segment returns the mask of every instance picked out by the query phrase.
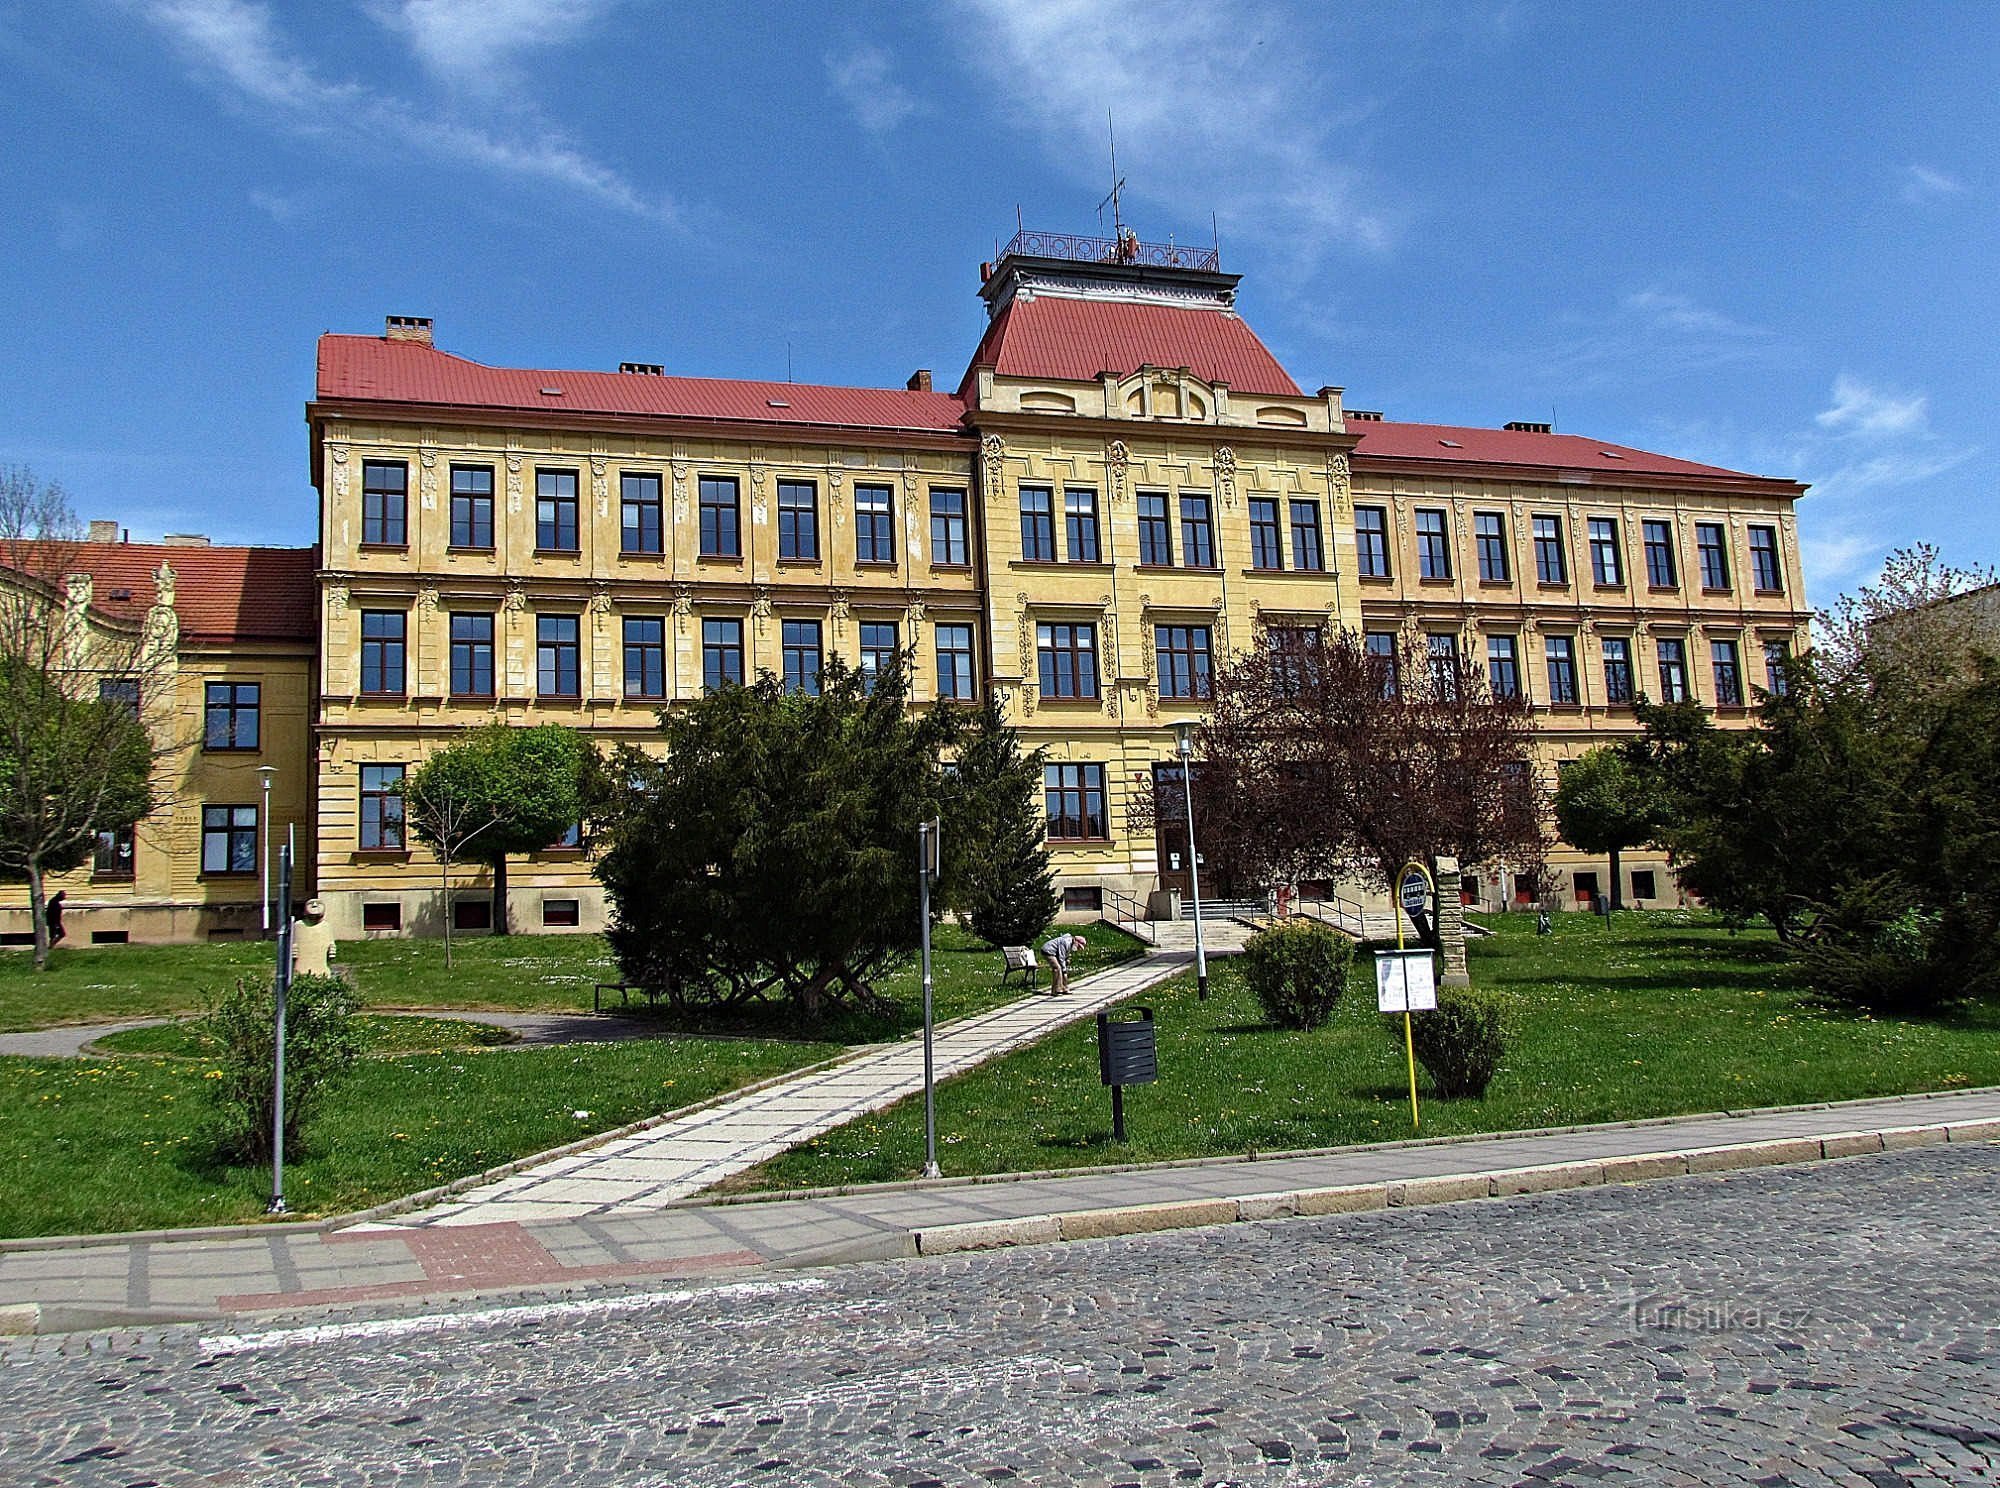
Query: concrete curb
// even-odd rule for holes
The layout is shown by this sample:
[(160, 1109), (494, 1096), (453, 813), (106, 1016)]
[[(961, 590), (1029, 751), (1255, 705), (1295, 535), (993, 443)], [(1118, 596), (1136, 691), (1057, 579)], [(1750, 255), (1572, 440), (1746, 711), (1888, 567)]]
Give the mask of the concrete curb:
[(1585, 1187), (1843, 1159), (1929, 1145), (2000, 1140), (2000, 1119), (1755, 1141), (1667, 1152), (1283, 1192), (1139, 1205), (935, 1226), (908, 1231), (910, 1246), (917, 1255), (930, 1256), (1304, 1216), (1316, 1216), (1530, 1195)]

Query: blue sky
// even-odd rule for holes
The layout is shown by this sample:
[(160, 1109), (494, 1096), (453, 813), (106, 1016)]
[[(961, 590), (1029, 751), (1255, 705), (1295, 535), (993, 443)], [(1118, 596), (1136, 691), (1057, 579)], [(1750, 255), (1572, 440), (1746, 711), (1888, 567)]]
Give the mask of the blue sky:
[(1222, 0), (1175, 8), (1049, 1), (699, 7), (636, 0), (0, 1), (0, 287), (0, 456), (64, 481), (81, 514), (238, 541), (313, 540), (303, 417), (320, 330), (379, 332), (383, 313), (432, 314), (441, 347), (496, 364), (610, 368), (627, 358), (694, 373), (896, 385), (921, 365), (954, 382), (980, 333), (976, 266), (1016, 224), (1092, 231), (1108, 180), (1104, 118), (1114, 115), (1129, 218), (1146, 238), (1219, 236), (1248, 317), (1303, 385), (1344, 384), (1352, 405), (1439, 423), (1550, 417), (1564, 429), (1815, 484), (1800, 514), (1812, 596), (1825, 603), (1896, 545), (1929, 539), (1960, 563), (2000, 561), (1993, 480), (2000, 345), (2000, 7), (1985, 5), (1261, 5)]

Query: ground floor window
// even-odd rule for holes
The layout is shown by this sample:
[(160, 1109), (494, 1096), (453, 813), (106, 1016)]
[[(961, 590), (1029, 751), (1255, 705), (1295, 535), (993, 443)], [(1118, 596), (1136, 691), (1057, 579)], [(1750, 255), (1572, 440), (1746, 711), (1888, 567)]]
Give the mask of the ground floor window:
[(575, 899), (548, 899), (543, 901), (543, 926), (572, 927), (580, 924), (579, 901)]
[(1636, 900), (1649, 900), (1657, 898), (1656, 875), (1655, 870), (1635, 870), (1631, 876), (1632, 897)]
[(232, 873), (251, 873), (257, 871), (258, 807), (251, 806), (207, 806), (203, 807), (202, 871), (209, 874)]
[(399, 931), (402, 927), (402, 905), (398, 902), (364, 902), (362, 913), (362, 922), (364, 931)]
[(490, 930), (492, 925), (491, 901), (485, 898), (467, 898), (456, 901), (453, 906), (453, 929), (464, 931), (481, 931)]
[(1066, 886), (1063, 890), (1063, 911), (1068, 912), (1099, 912), (1102, 908), (1102, 889), (1097, 886)]
[(1049, 841), (1103, 840), (1108, 837), (1105, 803), (1104, 769), (1102, 765), (1065, 763), (1045, 765), (1045, 800)]

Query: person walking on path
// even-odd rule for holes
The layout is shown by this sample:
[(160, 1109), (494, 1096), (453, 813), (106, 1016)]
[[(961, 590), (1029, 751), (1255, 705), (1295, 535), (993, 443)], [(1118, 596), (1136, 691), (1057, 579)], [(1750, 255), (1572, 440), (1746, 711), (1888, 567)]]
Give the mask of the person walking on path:
[(1069, 988), (1069, 964), (1071, 953), (1083, 945), (1082, 937), (1065, 931), (1053, 937), (1043, 945), (1042, 950), (1049, 960), (1051, 969), (1051, 995), (1067, 994)]
[(59, 890), (45, 902), (45, 918), (50, 946), (58, 944), (67, 936), (63, 921), (63, 913), (66, 891)]

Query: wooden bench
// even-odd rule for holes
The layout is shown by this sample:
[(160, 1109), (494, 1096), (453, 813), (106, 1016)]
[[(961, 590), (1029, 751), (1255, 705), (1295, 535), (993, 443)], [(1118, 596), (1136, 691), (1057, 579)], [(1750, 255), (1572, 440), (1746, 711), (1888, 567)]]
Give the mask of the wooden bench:
[(1008, 977), (1018, 972), (1023, 976), (1023, 986), (1031, 988), (1035, 985), (1038, 968), (1037, 960), (1031, 947), (1025, 946), (1003, 946), (1004, 968), (1000, 985), (1005, 985)]
[(593, 985), (593, 1011), (603, 1012), (604, 994), (614, 990), (620, 992), (620, 1007), (629, 1006), (630, 993), (637, 992), (646, 999), (648, 1006), (656, 1006), (661, 994), (658, 989), (622, 982), (600, 982)]

